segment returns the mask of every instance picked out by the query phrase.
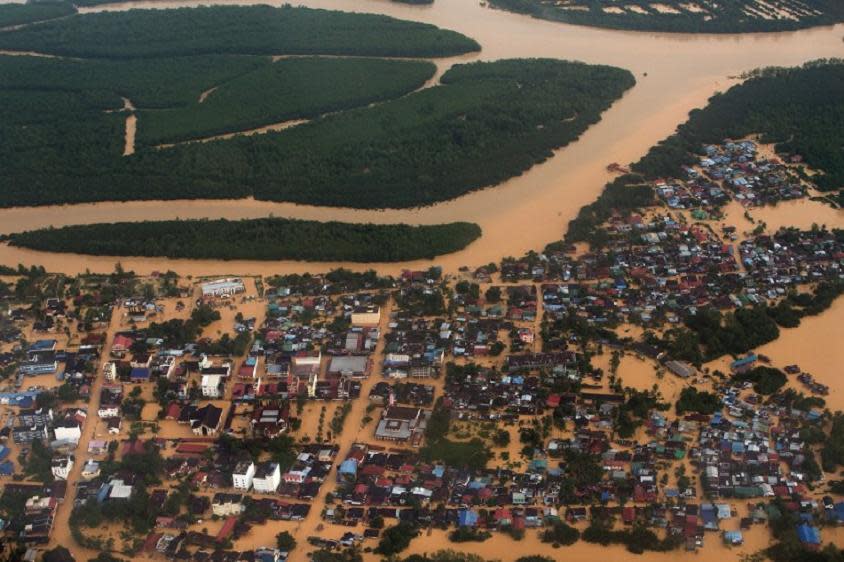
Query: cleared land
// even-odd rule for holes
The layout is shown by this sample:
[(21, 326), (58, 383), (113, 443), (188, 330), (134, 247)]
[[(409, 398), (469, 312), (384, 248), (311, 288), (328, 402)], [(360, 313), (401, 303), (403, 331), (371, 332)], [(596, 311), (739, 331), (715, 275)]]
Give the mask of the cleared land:
[(579, 0), (489, 0), (492, 6), (545, 19), (580, 25), (618, 29), (691, 33), (729, 33), (785, 31), (838, 23), (844, 20), (844, 4), (836, 0), (733, 0), (715, 1), (661, 0), (657, 1)]
[(478, 225), (463, 222), (428, 226), (354, 224), (269, 218), (237, 221), (217, 220), (187, 221), (166, 221), (85, 225), (32, 231), (9, 236), (10, 244), (38, 250), (100, 255), (211, 259), (281, 260), (378, 262), (401, 261), (430, 258), (462, 249), (482, 234)]

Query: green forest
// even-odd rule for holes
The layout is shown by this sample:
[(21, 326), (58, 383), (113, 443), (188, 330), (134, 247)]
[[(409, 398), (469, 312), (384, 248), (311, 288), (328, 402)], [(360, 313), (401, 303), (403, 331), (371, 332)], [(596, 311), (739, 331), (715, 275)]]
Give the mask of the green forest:
[(94, 59), (84, 60), (21, 56), (0, 56), (0, 88), (14, 90), (97, 92), (112, 99), (108, 107), (120, 107), (122, 103), (119, 97), (127, 97), (137, 108), (158, 109), (188, 106), (196, 103), (201, 93), (217, 85), (228, 83), (239, 77), (272, 67), (270, 57), (226, 55), (207, 55), (148, 59), (112, 60)]
[[(551, 0), (490, 0), (491, 6), (544, 19), (564, 22), (570, 24), (622, 30), (674, 32), (683, 33), (729, 33), (786, 31), (824, 25), (830, 25), (844, 21), (844, 4), (837, 0), (804, 0), (800, 3), (789, 0), (726, 0), (722, 2), (693, 3), (680, 0), (635, 0), (620, 2), (613, 0), (574, 0), (562, 3)], [(604, 8), (612, 8), (615, 12), (607, 12)]]
[(410, 226), (405, 224), (383, 225), (309, 221), (273, 218), (233, 221), (221, 220), (159, 221), (82, 225), (36, 230), (8, 236), (11, 245), (46, 251), (115, 256), (136, 256), (205, 259), (293, 260), (316, 261), (388, 262), (431, 258), (463, 249), (481, 235), (481, 229), (475, 224), (462, 222), (437, 225)]
[(633, 209), (653, 202), (653, 189), (644, 181), (662, 177), (678, 177), (682, 166), (694, 163), (704, 145), (757, 134), (763, 143), (774, 143), (777, 151), (784, 155), (799, 155), (808, 166), (817, 172), (811, 179), (822, 190), (832, 192), (844, 188), (844, 62), (820, 60), (809, 63), (801, 67), (761, 69), (750, 74), (746, 81), (712, 97), (706, 107), (691, 112), (689, 120), (678, 127), (675, 133), (651, 148), (647, 154), (632, 166), (634, 173), (621, 176), (608, 184), (597, 201), (582, 208), (576, 218), (570, 222), (566, 237), (567, 242), (589, 241), (596, 242), (601, 238), (598, 227), (614, 209)]
[(402, 96), (422, 86), (435, 72), (435, 65), (429, 62), (379, 59), (306, 57), (285, 59), (261, 67), (217, 87), (200, 103), (197, 97), (189, 107), (162, 111), (139, 111), (137, 141), (145, 145), (170, 143), (248, 129), (287, 120), (313, 118), (325, 113), (348, 109)]
[(57, 1), (55, 2), (42, 2), (22, 4), (0, 4), (0, 28), (2, 28), (58, 18), (77, 13), (74, 5), (68, 2)]
[[(442, 84), (373, 106), (332, 114), (286, 131), (155, 150), (139, 148), (131, 157), (122, 157), (124, 114), (102, 112), (123, 106), (105, 69), (90, 71), (92, 90), (68, 91), (48, 88), (38, 77), (37, 62), (21, 72), (23, 89), (0, 89), (0, 116), (10, 116), (0, 122), (0, 179), (4, 183), (0, 206), (30, 205), (109, 200), (255, 197), (260, 199), (363, 208), (411, 207), (445, 200), (509, 179), (549, 157), (553, 150), (577, 139), (635, 81), (629, 72), (616, 68), (535, 58), (457, 65), (443, 75)], [(302, 87), (268, 94), (266, 104), (251, 110), (236, 109), (233, 94), (221, 94), (230, 100), (226, 121), (263, 124), (278, 114), (270, 114), (272, 99), (283, 100), (304, 115), (320, 104), (358, 103), (367, 93), (377, 99), (413, 88), (430, 75), (429, 62), (287, 60), (300, 69)], [(175, 79), (162, 91), (139, 85), (140, 97), (155, 105), (165, 101), (191, 104), (184, 111), (214, 101), (216, 90), (200, 105), (197, 98), (210, 82), (189, 74), (181, 81)], [(349, 75), (389, 68), (390, 83), (381, 77), (366, 85), (345, 84), (332, 94), (313, 93), (345, 64)], [(181, 135), (189, 136), (223, 126), (219, 115), (208, 120), (159, 125), (159, 136), (145, 130), (144, 119), (151, 111), (140, 111), (139, 136), (149, 142), (182, 125)], [(252, 75), (238, 75), (219, 87), (222, 91), (248, 87)], [(142, 75), (153, 75), (156, 63), (132, 61)], [(252, 74), (271, 74), (273, 65), (257, 63)], [(317, 86), (309, 85), (304, 68), (310, 64), (323, 70), (310, 72)], [(188, 63), (176, 61), (165, 67), (168, 77)], [(0, 75), (15, 76), (16, 69), (0, 66)], [(216, 78), (234, 73), (223, 63)]]
[(67, 56), (99, 58), (136, 58), (178, 56), (204, 54), (251, 54), (255, 55), (316, 54), (435, 57), (455, 55), (480, 50), (478, 43), (454, 31), (439, 29), (432, 25), (400, 20), (380, 15), (351, 13), (287, 6), (277, 8), (260, 5), (246, 7), (228, 6), (93, 13), (75, 16), (0, 34), (0, 49), (31, 51)]

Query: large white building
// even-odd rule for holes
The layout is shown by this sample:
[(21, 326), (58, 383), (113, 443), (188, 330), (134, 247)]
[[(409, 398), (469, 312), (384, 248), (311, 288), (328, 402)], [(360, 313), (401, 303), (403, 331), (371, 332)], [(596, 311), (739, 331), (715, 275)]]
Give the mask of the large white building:
[(266, 462), (260, 464), (257, 468), (252, 482), (255, 492), (264, 493), (275, 493), (281, 481), (281, 477), (280, 464), (273, 462)]
[(67, 457), (61, 457), (53, 459), (51, 466), (51, 472), (56, 479), (67, 480), (70, 472), (74, 464), (74, 459), (72, 455), (68, 455)]
[(242, 280), (238, 278), (225, 278), (203, 283), (201, 287), (203, 297), (228, 297), (245, 292), (245, 286)]
[(239, 490), (248, 491), (252, 485), (256, 469), (254, 462), (250, 461), (243, 461), (238, 463), (232, 475), (233, 485), (234, 488)]
[(81, 438), (81, 427), (77, 421), (68, 419), (59, 422), (54, 429), (55, 437), (57, 441), (68, 443), (77, 444)]
[(201, 391), (203, 396), (207, 398), (218, 398), (222, 397), (224, 390), (224, 384), (223, 384), (225, 377), (221, 375), (202, 375), (201, 382)]

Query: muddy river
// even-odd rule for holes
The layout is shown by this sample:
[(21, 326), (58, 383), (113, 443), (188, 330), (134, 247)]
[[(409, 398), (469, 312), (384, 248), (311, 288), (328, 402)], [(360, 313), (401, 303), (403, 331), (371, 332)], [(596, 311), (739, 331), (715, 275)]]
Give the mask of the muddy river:
[[(633, 162), (684, 120), (691, 109), (703, 106), (709, 96), (732, 85), (741, 72), (762, 66), (799, 64), (816, 58), (844, 56), (844, 25), (788, 33), (733, 35), (690, 35), (609, 31), (543, 21), (490, 9), (468, 0), (438, 0), (431, 7), (410, 6), (378, 0), (304, 0), (303, 5), (352, 11), (381, 13), (455, 29), (478, 40), (484, 50), (461, 60), (490, 60), (508, 57), (555, 57), (630, 68), (639, 83), (605, 113), (603, 120), (570, 146), (557, 152), (552, 159), (501, 185), (422, 209), (371, 211), (260, 202), (252, 200), (109, 203), (0, 210), (0, 232), (5, 233), (41, 227), (107, 221), (130, 221), (183, 218), (241, 218), (270, 216), (357, 222), (429, 224), (463, 220), (477, 222), (483, 229), (483, 237), (464, 250), (435, 260), (449, 271), (464, 265), (478, 265), (539, 248), (561, 236), (567, 223), (581, 206), (594, 200), (609, 177), (605, 167), (609, 162)], [(266, 263), (147, 259), (122, 259), (125, 265), (141, 273), (169, 268), (185, 273), (321, 271), (340, 265), (335, 263), (270, 262)], [(51, 269), (69, 272), (110, 269), (116, 259), (65, 255), (59, 256), (0, 247), (0, 263), (48, 264)], [(94, 9), (162, 8), (197, 5), (199, 1), (122, 3)], [(407, 267), (428, 266), (430, 261), (399, 264), (374, 264), (387, 274)]]

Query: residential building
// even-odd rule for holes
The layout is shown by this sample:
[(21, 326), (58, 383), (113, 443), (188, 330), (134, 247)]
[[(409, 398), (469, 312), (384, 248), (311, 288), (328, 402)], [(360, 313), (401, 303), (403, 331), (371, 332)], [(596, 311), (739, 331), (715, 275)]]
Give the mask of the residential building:
[(275, 493), (281, 481), (281, 477), (280, 464), (273, 462), (264, 462), (257, 467), (252, 481), (255, 492), (264, 493)]
[(247, 491), (251, 488), (256, 468), (254, 462), (250, 461), (242, 461), (237, 464), (232, 475), (233, 487), (236, 489)]

